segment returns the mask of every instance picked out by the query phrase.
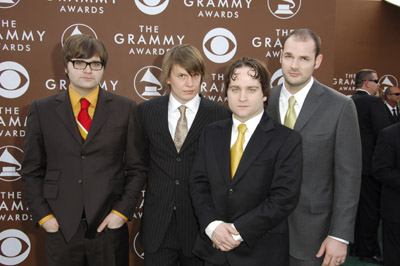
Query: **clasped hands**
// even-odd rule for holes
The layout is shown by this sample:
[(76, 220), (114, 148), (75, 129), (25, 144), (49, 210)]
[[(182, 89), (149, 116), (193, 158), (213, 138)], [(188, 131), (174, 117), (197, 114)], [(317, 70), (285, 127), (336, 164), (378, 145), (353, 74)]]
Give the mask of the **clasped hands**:
[(239, 236), (240, 235), (238, 231), (234, 229), (231, 223), (227, 223), (223, 222), (216, 227), (217, 228), (213, 231), (211, 239), (213, 243), (213, 247), (222, 251), (229, 251), (237, 247), (241, 242), (241, 240), (234, 240), (233, 236), (231, 235), (235, 235)]

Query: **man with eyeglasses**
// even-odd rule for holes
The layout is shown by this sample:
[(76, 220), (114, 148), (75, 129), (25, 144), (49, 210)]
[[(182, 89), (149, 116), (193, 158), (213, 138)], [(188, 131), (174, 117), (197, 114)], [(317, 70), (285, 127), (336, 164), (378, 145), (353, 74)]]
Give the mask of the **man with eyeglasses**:
[(400, 88), (399, 88), (395, 86), (392, 86), (387, 88), (384, 92), (385, 102), (385, 104), (387, 108), (386, 110), (388, 114), (390, 121), (394, 124), (400, 121), (399, 107), (400, 97)]
[(384, 104), (381, 98), (374, 96), (378, 91), (380, 85), (377, 72), (371, 69), (362, 69), (356, 75), (355, 82), (356, 92), (352, 97), (356, 106), (362, 145), (362, 177), (360, 197), (357, 213), (355, 229), (354, 245), (351, 246), (351, 253), (358, 256), (361, 261), (378, 264), (382, 264), (383, 260), (378, 243), (378, 231), (380, 219), (380, 205), (381, 185), (374, 179), (372, 171), (372, 159), (377, 138), (380, 131), (391, 124), (387, 115)]
[(108, 59), (108, 54), (102, 42), (88, 35), (74, 35), (67, 39), (62, 49), (65, 72), (70, 82), (69, 89), (52, 96), (34, 101), (31, 105), (27, 124), (22, 167), (22, 179), (26, 198), (34, 223), (46, 230), (46, 257), (48, 266), (129, 266), (129, 235), (126, 221), (132, 217), (139, 196), (144, 185), (147, 173), (144, 137), (139, 120), (136, 103), (129, 99), (102, 90), (99, 85)]

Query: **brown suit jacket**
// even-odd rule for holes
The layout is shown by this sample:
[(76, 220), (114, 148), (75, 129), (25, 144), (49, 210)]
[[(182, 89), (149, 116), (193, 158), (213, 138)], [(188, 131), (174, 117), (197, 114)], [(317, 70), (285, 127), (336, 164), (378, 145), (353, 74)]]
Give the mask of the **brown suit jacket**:
[(76, 124), (69, 97), (68, 92), (64, 92), (42, 99), (33, 102), (30, 109), (24, 146), (24, 156), (22, 166), (22, 180), (24, 185), (25, 197), (35, 223), (49, 214), (54, 214), (60, 226), (60, 230), (67, 242), (71, 239), (76, 230), (84, 212), (89, 226), (89, 230), (95, 231), (98, 226), (113, 208), (129, 219), (132, 217), (137, 200), (145, 182), (147, 172), (145, 154), (144, 137), (137, 112), (136, 103), (126, 98), (104, 91), (100, 89), (95, 112), (87, 139), (83, 141)]

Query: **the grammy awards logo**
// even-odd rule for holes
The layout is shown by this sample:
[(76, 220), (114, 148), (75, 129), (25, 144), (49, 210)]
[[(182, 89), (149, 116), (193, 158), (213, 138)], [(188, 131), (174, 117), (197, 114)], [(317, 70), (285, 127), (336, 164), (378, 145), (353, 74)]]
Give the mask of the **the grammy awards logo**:
[(139, 258), (144, 259), (144, 251), (140, 244), (138, 239), (139, 233), (139, 231), (135, 236), (134, 238), (133, 245), (134, 250), (136, 254)]
[(64, 31), (61, 38), (61, 45), (63, 46), (66, 39), (70, 36), (82, 34), (85, 34), (90, 35), (97, 39), (97, 35), (95, 31), (90, 27), (88, 25), (82, 24), (75, 24), (71, 25), (66, 29)]
[(299, 10), (300, 10), (301, 4), (301, 0), (268, 0), (268, 7), (271, 13), (276, 17), (280, 19), (288, 19), (296, 15)]
[(281, 68), (279, 69), (272, 75), (271, 80), (271, 87), (274, 87), (279, 85), (283, 83), (284, 81), (283, 73)]
[(134, 80), (134, 88), (137, 94), (142, 98), (146, 100), (156, 97), (161, 96), (165, 94), (165, 90), (160, 82), (157, 78), (161, 73), (161, 68), (154, 66), (146, 66), (139, 70), (136, 74)]
[(387, 75), (383, 75), (379, 80), (380, 85), (381, 84), (383, 91), (386, 91), (386, 89), (393, 86), (397, 87), (399, 86), (398, 81), (395, 76), (389, 74), (385, 74)]
[(23, 159), (22, 158), (23, 151), (17, 147), (13, 146), (4, 146), (0, 148), (0, 180), (7, 181), (5, 182), (10, 182), (15, 181), (21, 178), (21, 176), (19, 172), (17, 172), (21, 170), (21, 165), (19, 161)]

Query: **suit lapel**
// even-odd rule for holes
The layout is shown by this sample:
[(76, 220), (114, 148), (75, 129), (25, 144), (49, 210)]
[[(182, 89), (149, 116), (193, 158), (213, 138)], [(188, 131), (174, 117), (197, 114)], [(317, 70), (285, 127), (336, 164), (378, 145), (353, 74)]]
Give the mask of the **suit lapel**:
[(57, 106), (56, 111), (60, 119), (64, 124), (65, 126), (74, 138), (81, 144), (83, 143), (83, 140), (76, 123), (71, 104), (68, 92), (64, 92), (60, 93), (56, 96), (55, 101), (58, 101), (60, 104)]
[(219, 130), (212, 140), (214, 149), (219, 167), (220, 167), (221, 176), (228, 186), (231, 182), (230, 158), (230, 147), (232, 127), (232, 119), (228, 119), (219, 122), (217, 129)]
[(272, 93), (271, 98), (268, 103), (268, 113), (272, 119), (273, 119), (282, 124), (280, 116), (279, 105), (279, 100), (282, 87), (282, 85), (275, 87), (274, 90), (273, 95)]
[(155, 117), (156, 121), (154, 123), (160, 125), (161, 132), (171, 149), (173, 149), (176, 153), (176, 148), (173, 139), (169, 130), (168, 121), (168, 112), (169, 94), (160, 97), (160, 102), (156, 109), (157, 114)]
[(324, 94), (324, 90), (322, 89), (322, 85), (316, 81), (314, 81), (314, 83), (311, 88), (306, 97), (299, 115), (296, 121), (294, 128), (294, 130), (299, 131), (303, 128), (320, 105), (322, 101), (323, 97), (320, 97)]
[(265, 112), (259, 124), (253, 134), (247, 145), (243, 154), (236, 172), (232, 182), (238, 182), (244, 175), (247, 170), (256, 159), (260, 153), (260, 152), (264, 150), (271, 140), (271, 136), (267, 133), (275, 128), (272, 121)]
[(182, 147), (181, 152), (185, 150), (185, 148), (190, 146), (191, 145), (193, 141), (197, 141), (204, 127), (210, 120), (210, 107), (209, 102), (205, 101), (203, 97), (201, 97), (199, 108), (197, 112), (194, 120), (191, 127), (190, 128)]
[(100, 89), (95, 111), (91, 126), (89, 130), (88, 135), (84, 143), (84, 146), (93, 139), (93, 137), (97, 134), (104, 124), (108, 118), (111, 113), (111, 109), (109, 107), (110, 102), (111, 104), (112, 99), (109, 94), (108, 94), (101, 89)]

